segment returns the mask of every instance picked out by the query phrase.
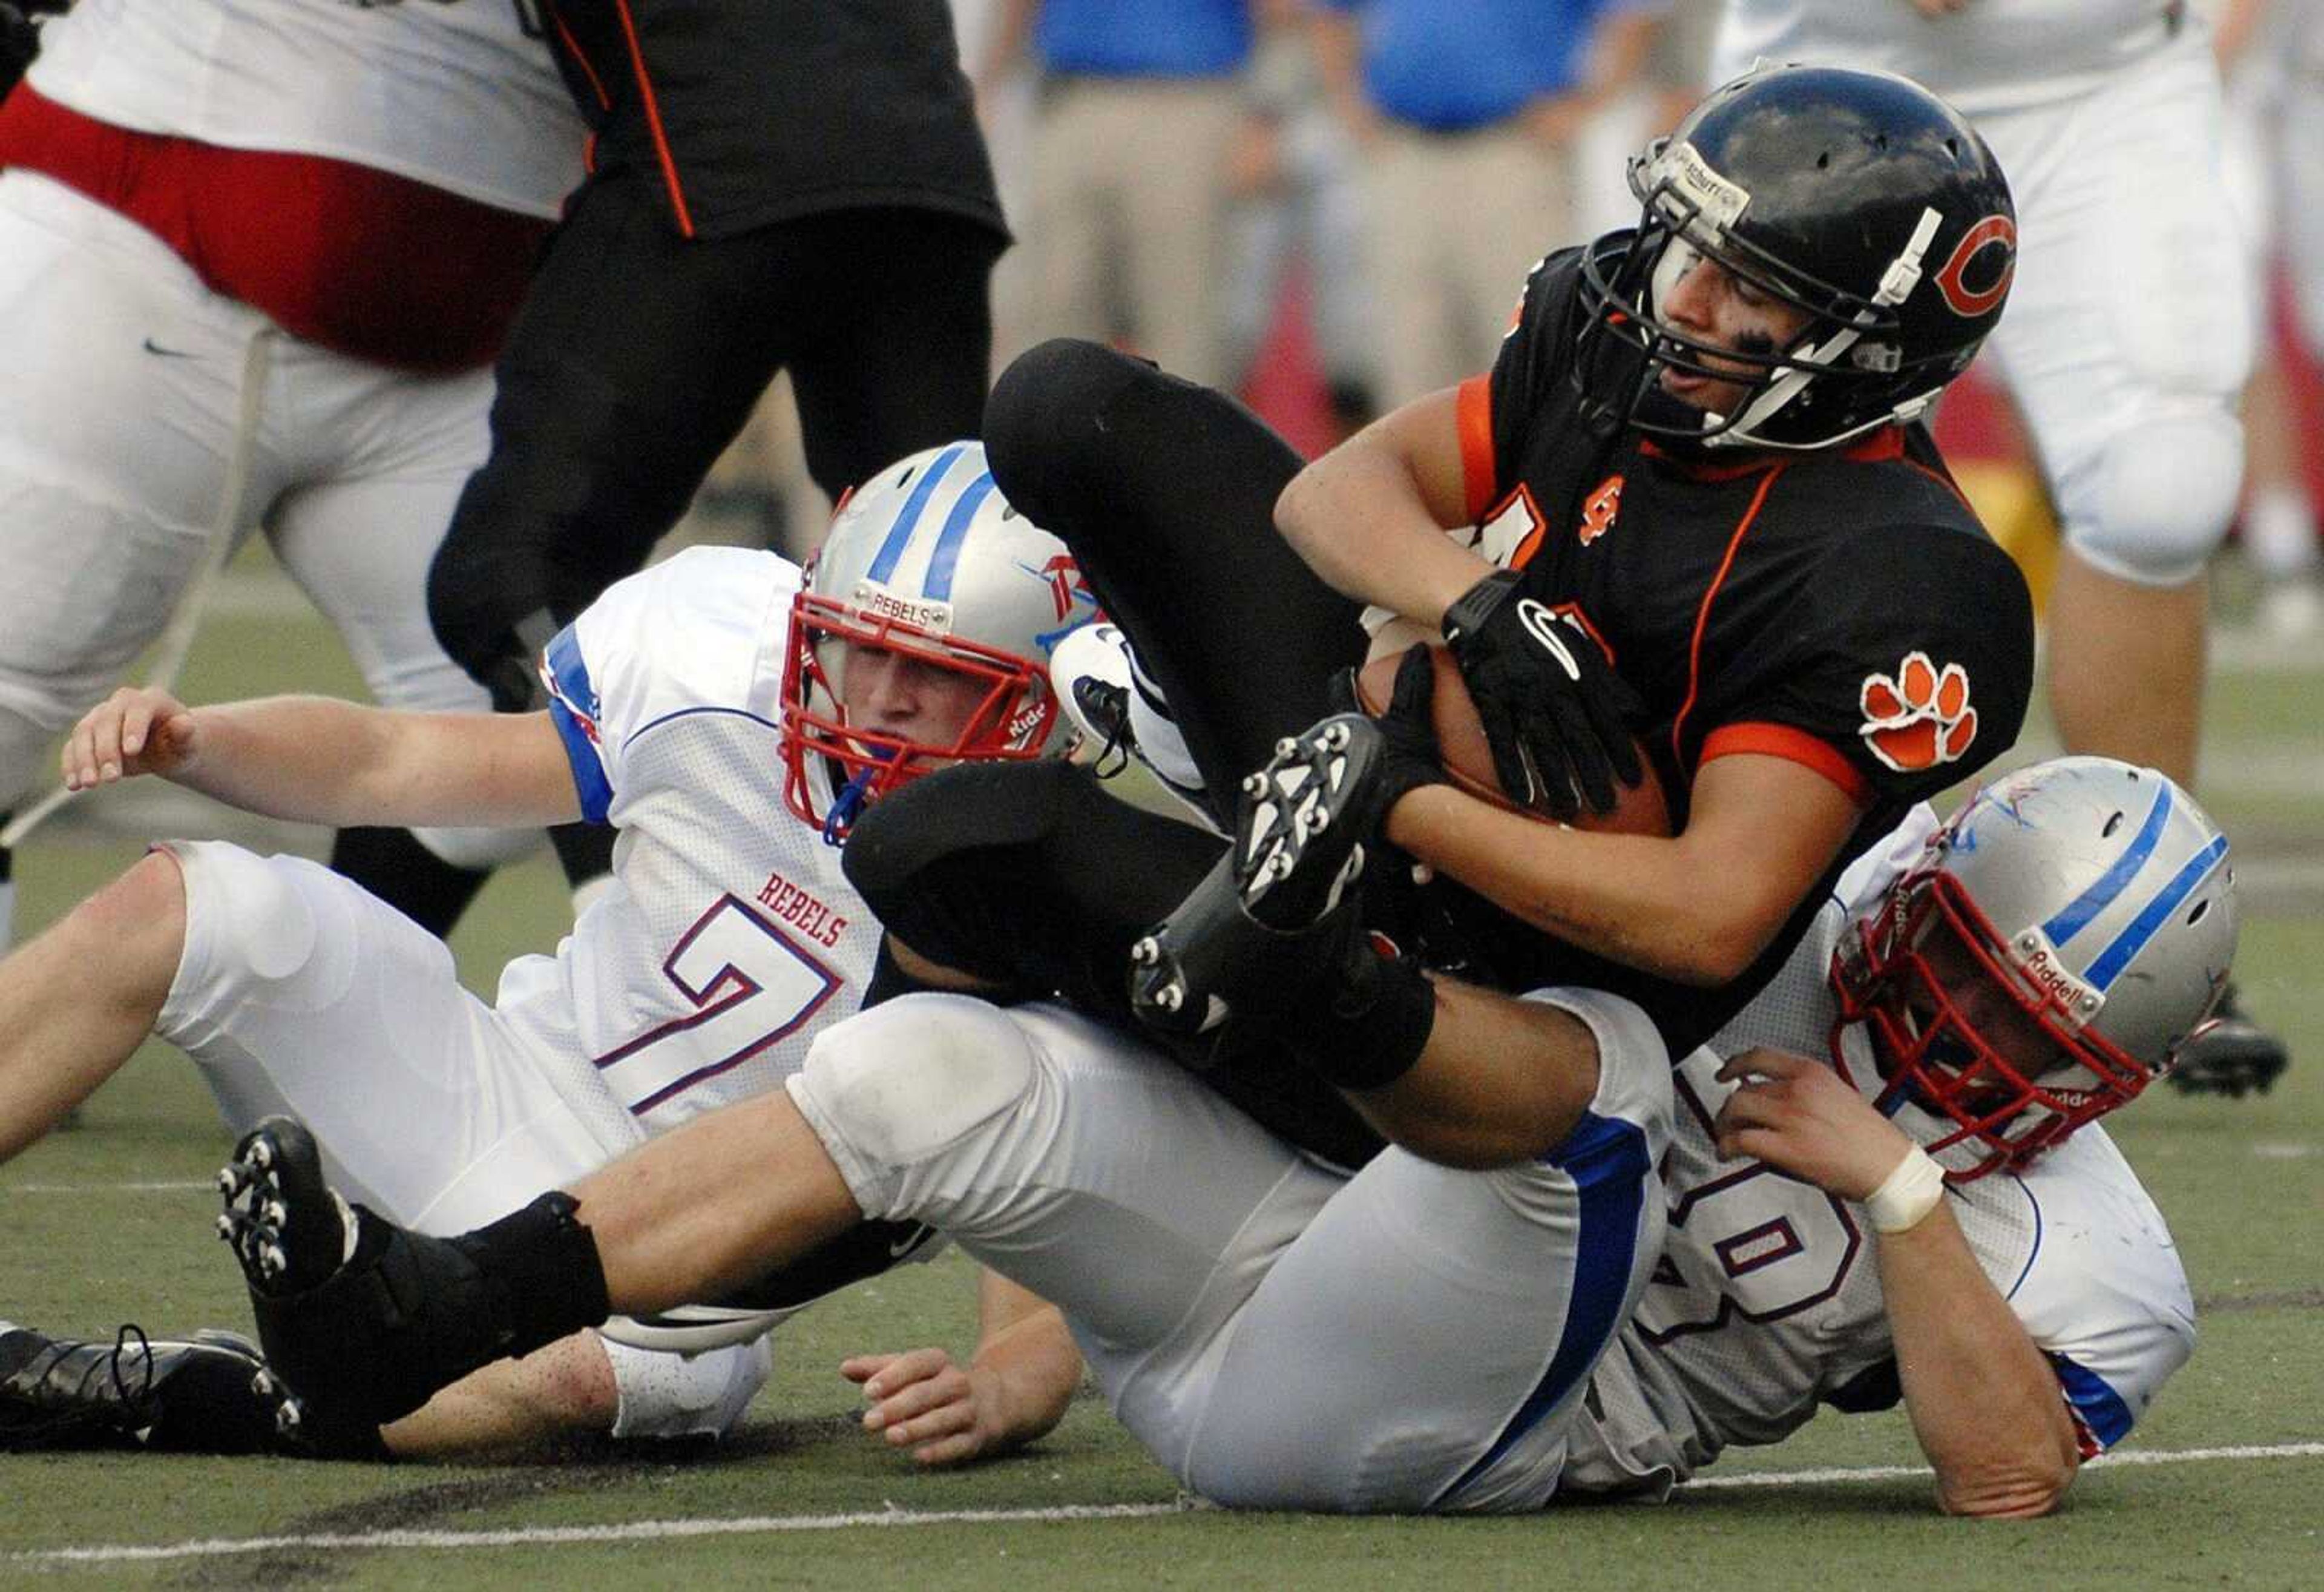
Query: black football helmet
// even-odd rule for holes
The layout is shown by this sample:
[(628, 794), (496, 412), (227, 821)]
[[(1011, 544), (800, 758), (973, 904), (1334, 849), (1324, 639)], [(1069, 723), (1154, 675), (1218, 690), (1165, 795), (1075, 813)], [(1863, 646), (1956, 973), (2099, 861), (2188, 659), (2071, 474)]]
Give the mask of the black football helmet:
[[(1922, 414), (1947, 383), (1967, 366), (2001, 313), (2017, 255), (2014, 208), (2004, 175), (1984, 142), (1957, 113), (1907, 79), (1868, 70), (1788, 66), (1761, 68), (1719, 88), (1629, 165), (1629, 183), (1645, 208), (1638, 228), (1602, 237), (1585, 248), (1575, 375), (1591, 423), (1723, 446), (1818, 449)], [(1706, 256), (1810, 318), (1790, 346), (1761, 353), (1716, 348), (1657, 317), (1655, 296), (1694, 255)], [(1737, 364), (1752, 367), (1749, 397), (1726, 416), (1689, 408), (1661, 390), (1663, 369), (1733, 379)], [(1706, 368), (1704, 356), (1720, 356), (1726, 368)]]

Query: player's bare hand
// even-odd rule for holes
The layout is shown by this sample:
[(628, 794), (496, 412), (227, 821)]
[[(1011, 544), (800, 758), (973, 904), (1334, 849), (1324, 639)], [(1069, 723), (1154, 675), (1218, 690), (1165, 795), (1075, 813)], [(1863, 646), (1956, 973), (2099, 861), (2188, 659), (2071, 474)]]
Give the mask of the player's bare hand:
[(148, 688), (122, 688), (84, 717), (67, 737), (61, 757), (63, 781), (68, 789), (79, 791), (140, 774), (175, 775), (189, 770), (198, 754), (197, 723), (187, 707), (169, 693)]
[(1911, 1146), (1911, 1141), (1852, 1086), (1824, 1063), (1763, 1047), (1728, 1058), (1716, 1076), (1738, 1084), (1713, 1122), (1714, 1140), (1722, 1156), (1757, 1158), (1846, 1199), (1861, 1200), (1880, 1186)]
[(1006, 1446), (1008, 1430), (1001, 1376), (994, 1371), (959, 1366), (943, 1348), (921, 1348), (904, 1353), (857, 1356), (842, 1362), (841, 1374), (862, 1385), (870, 1405), (862, 1419), (864, 1430), (897, 1448), (908, 1448), (916, 1462), (931, 1467), (962, 1463)]
[(1936, 18), (1950, 14), (1965, 9), (1971, 0), (1912, 0), (1912, 4), (1924, 17)]

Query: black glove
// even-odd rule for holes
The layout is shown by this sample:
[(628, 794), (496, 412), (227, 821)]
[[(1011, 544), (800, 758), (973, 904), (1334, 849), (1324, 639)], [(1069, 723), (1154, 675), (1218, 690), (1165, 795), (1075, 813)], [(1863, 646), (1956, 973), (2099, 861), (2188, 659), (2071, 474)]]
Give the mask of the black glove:
[(1637, 694), (1614, 673), (1596, 643), (1533, 597), (1517, 596), (1518, 572), (1502, 569), (1482, 578), (1445, 611), (1442, 627), (1481, 720), (1503, 791), (1524, 805), (1545, 809), (1561, 821), (1576, 818), (1582, 800), (1600, 814), (1613, 810), (1616, 781), (1636, 786), (1644, 773), (1627, 720), (1643, 713)]
[[(1386, 744), (1387, 756), (1381, 771), (1381, 822), (1405, 794), (1421, 786), (1449, 782), (1442, 761), (1433, 716), (1434, 667), (1427, 647), (1416, 643), (1402, 656), (1387, 705), (1375, 719)], [(1349, 668), (1335, 675), (1330, 690), (1334, 707), (1342, 711), (1364, 712), (1356, 687), (1357, 671)]]

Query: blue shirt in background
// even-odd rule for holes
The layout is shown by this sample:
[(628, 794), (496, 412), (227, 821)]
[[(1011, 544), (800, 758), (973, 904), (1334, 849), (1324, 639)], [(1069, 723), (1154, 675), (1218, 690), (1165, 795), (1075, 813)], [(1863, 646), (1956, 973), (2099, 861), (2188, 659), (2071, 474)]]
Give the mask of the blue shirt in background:
[(1566, 91), (1581, 81), (1592, 26), (1602, 11), (1618, 8), (1604, 0), (1323, 0), (1333, 9), (1355, 15), (1360, 30), (1363, 87), (1376, 108), (1398, 121), (1439, 132), (1465, 131), (1505, 120), (1538, 96)]
[(1240, 70), (1251, 51), (1252, 30), (1248, 0), (1042, 0), (1029, 46), (1034, 58), (1047, 72), (1093, 76), (1195, 78), (1231, 75)]

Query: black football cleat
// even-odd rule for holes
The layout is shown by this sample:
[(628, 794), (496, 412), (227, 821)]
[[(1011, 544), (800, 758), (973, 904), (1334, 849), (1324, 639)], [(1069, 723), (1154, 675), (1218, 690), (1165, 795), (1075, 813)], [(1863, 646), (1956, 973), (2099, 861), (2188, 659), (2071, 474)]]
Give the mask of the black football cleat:
[(1229, 850), (1172, 913), (1130, 948), (1130, 994), (1133, 1012), (1148, 1025), (1179, 1035), (1207, 1033), (1241, 1005), (1278, 1004), (1305, 986), (1329, 949), (1345, 939), (1366, 848), (1379, 820), (1384, 745), (1379, 728), (1361, 714), (1328, 717), (1302, 734), (1278, 741), (1274, 757), (1243, 783)]
[(302, 1125), (289, 1117), (266, 1117), (236, 1144), (232, 1161), (217, 1173), (217, 1185), (226, 1207), (217, 1222), (219, 1236), (232, 1245), (252, 1293), (279, 1296), (306, 1291), (328, 1280), (352, 1254), (356, 1225), (352, 1210), (326, 1183), (318, 1144)]
[(201, 1330), (182, 1338), (151, 1337), (134, 1324), (123, 1326), (111, 1342), (51, 1337), (32, 1328), (0, 1320), (0, 1452), (148, 1449), (226, 1454), (278, 1451), (287, 1446), (299, 1423), (296, 1407), (249, 1339), (230, 1332)]
[(2195, 1032), (2183, 1046), (2166, 1079), (2181, 1093), (2217, 1095), (2238, 1098), (2252, 1092), (2266, 1093), (2290, 1063), (2286, 1041), (2261, 1027), (2242, 1011), (2235, 986), (2228, 985), (2213, 1021)]
[(243, 1139), (218, 1181), (227, 1206), (217, 1225), (243, 1268), (267, 1363), (295, 1398), (300, 1441), (323, 1453), (376, 1452), (377, 1429), (421, 1407), (437, 1391), (500, 1357), (521, 1355), (604, 1319), (610, 1311), (593, 1236), (573, 1217), (576, 1203), (565, 1193), (549, 1194), (474, 1234), (446, 1239), (410, 1232), (360, 1205), (348, 1205), (325, 1182), (318, 1147), (301, 1124), (271, 1116)]

